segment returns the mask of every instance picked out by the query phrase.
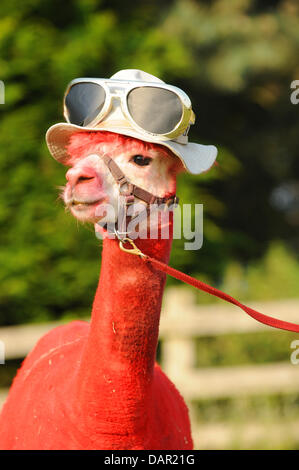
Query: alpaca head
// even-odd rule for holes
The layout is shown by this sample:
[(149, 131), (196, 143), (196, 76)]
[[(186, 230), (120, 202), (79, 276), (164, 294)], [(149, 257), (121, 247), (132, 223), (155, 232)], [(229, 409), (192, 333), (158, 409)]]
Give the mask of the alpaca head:
[[(81, 221), (92, 222), (105, 230), (105, 224), (111, 224), (106, 233), (111, 233), (111, 227), (116, 221), (119, 234), (128, 234), (125, 222), (131, 218), (130, 222), (154, 212), (154, 206), (159, 205), (159, 223), (162, 228), (167, 224), (160, 209), (163, 204), (173, 207), (177, 173), (185, 170), (193, 174), (199, 174), (208, 170), (214, 163), (217, 153), (215, 146), (189, 142), (188, 137), (189, 128), (196, 120), (189, 97), (181, 89), (166, 84), (157, 77), (137, 69), (120, 70), (109, 79), (85, 78), (77, 78), (68, 85), (64, 98), (64, 116), (68, 122), (55, 124), (48, 129), (46, 136), (47, 145), (53, 157), (59, 162), (71, 167), (66, 176), (68, 181), (63, 195), (66, 206), (75, 217)], [(104, 206), (114, 209), (108, 214)], [(144, 211), (144, 207), (150, 206), (151, 211)], [(127, 183), (120, 186), (115, 180)], [(119, 217), (119, 208), (123, 215)]]
[[(176, 186), (176, 176), (178, 172), (183, 171), (183, 166), (179, 159), (163, 146), (149, 143), (129, 137), (109, 132), (88, 132), (73, 134), (68, 148), (69, 160), (65, 163), (71, 167), (66, 174), (67, 183), (64, 189), (63, 198), (66, 205), (74, 217), (85, 222), (99, 223), (105, 215), (105, 222), (116, 222), (108, 219), (116, 216), (119, 197), (119, 188), (100, 155), (108, 154), (116, 163), (130, 182), (148, 191), (156, 196), (163, 197), (175, 194)], [(98, 209), (104, 204), (114, 208), (113, 217)]]

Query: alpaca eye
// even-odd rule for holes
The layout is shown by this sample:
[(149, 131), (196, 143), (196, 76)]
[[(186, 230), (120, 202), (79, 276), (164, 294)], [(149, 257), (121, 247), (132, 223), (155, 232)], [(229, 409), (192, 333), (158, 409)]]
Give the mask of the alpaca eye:
[(145, 157), (142, 155), (138, 154), (138, 155), (133, 156), (132, 161), (139, 166), (146, 166), (150, 164), (152, 160), (152, 158), (150, 157)]

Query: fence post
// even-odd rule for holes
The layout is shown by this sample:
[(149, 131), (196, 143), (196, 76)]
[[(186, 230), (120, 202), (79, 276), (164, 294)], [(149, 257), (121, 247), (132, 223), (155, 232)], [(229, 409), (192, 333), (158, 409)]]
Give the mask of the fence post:
[[(195, 362), (195, 348), (194, 339), (189, 336), (183, 336), (178, 327), (173, 329), (163, 336), (162, 347), (162, 367), (166, 374), (174, 381), (179, 380), (194, 368)], [(184, 288), (168, 288), (164, 301), (162, 313), (168, 324), (171, 325), (172, 321), (177, 324), (184, 321), (188, 313), (188, 307), (194, 308), (195, 301), (195, 297), (191, 290)]]
[[(191, 375), (196, 363), (195, 338), (189, 335), (184, 336), (178, 326), (163, 335), (163, 340), (161, 346), (162, 353), (161, 358), (162, 366), (163, 370), (170, 379), (177, 387), (180, 391), (180, 385), (189, 374)], [(194, 311), (195, 301), (195, 296), (192, 291), (184, 287), (185, 288), (168, 288), (164, 300), (162, 314), (169, 325), (173, 322), (177, 325), (184, 322), (190, 311)], [(196, 423), (196, 407), (192, 401), (188, 399), (187, 404), (192, 428), (194, 428)]]

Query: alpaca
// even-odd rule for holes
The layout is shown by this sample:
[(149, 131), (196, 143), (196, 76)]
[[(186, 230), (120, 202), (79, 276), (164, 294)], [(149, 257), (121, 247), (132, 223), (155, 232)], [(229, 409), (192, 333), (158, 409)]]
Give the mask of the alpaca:
[[(193, 445), (187, 408), (180, 394), (155, 361), (156, 354), (162, 297), (165, 284), (165, 274), (139, 258), (120, 250), (118, 240), (105, 236), (103, 242), (101, 273), (92, 308), (91, 322), (73, 321), (67, 325), (56, 328), (42, 338), (24, 361), (14, 381), (0, 417), (0, 449), (38, 449), (42, 450), (65, 449), (120, 449), (124, 450), (150, 449), (192, 449)], [(174, 195), (176, 188), (176, 175), (183, 170), (182, 162), (169, 150), (162, 146), (107, 131), (78, 133), (73, 135), (68, 146), (68, 159), (64, 163), (71, 168), (66, 173), (67, 182), (63, 195), (67, 210), (80, 221), (94, 223), (98, 229), (101, 217), (97, 215), (99, 207), (107, 202), (116, 208), (119, 195), (118, 187), (100, 155), (109, 154), (131, 182), (160, 197)], [(135, 244), (146, 254), (167, 263), (169, 259), (172, 240), (172, 217), (169, 217), (170, 235), (167, 239), (138, 239)]]

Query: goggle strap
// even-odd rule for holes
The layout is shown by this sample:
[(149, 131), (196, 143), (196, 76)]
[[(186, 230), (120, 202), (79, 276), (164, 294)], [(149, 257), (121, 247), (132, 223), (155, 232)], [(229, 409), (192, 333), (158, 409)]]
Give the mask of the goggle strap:
[(188, 144), (188, 135), (185, 133), (190, 129), (186, 129), (188, 130), (183, 134), (174, 139), (171, 140), (173, 141), (184, 145)]

